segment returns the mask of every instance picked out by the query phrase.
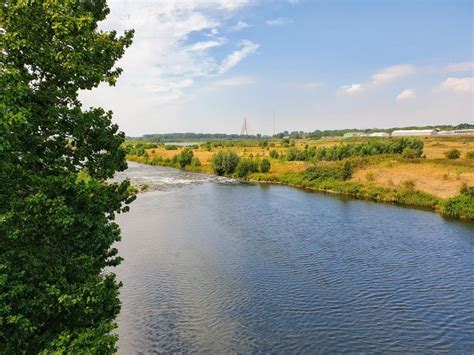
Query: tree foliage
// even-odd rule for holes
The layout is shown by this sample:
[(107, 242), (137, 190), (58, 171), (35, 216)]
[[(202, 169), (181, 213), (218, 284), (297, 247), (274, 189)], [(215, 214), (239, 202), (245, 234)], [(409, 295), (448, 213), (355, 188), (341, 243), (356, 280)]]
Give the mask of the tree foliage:
[(194, 156), (192, 149), (188, 148), (184, 148), (176, 157), (177, 161), (181, 168), (183, 168), (188, 165), (190, 165)]
[(235, 152), (231, 151), (223, 152), (225, 151), (220, 151), (212, 157), (212, 163), (213, 169), (216, 174), (221, 176), (230, 174), (234, 173), (240, 160), (239, 156)]
[(241, 159), (238, 164), (235, 171), (237, 176), (241, 178), (243, 178), (254, 172), (258, 172), (258, 166), (257, 162), (251, 159)]
[(269, 172), (271, 167), (271, 164), (269, 160), (267, 159), (262, 159), (262, 161), (260, 163), (260, 172), (265, 173)]
[(317, 148), (313, 147), (307, 147), (304, 149), (299, 149), (295, 147), (290, 147), (287, 152), (286, 157), (287, 161), (309, 161), (314, 160), (333, 161), (337, 161), (352, 157), (364, 157), (382, 154), (402, 154), (405, 149), (410, 149), (410, 152), (418, 157), (422, 155), (424, 145), (422, 141), (416, 138), (401, 138), (388, 140), (380, 139), (372, 139), (367, 142), (361, 143), (338, 144), (333, 146)]
[(114, 85), (122, 70), (113, 66), (132, 42), (133, 31), (122, 35), (98, 30), (97, 24), (110, 13), (105, 1), (50, 0), (38, 1), (4, 0), (1, 6), (0, 66), (0, 226), (0, 353), (68, 352), (73, 353), (109, 353), (115, 350), (114, 320), (120, 309), (118, 294), (119, 285), (113, 273), (103, 274), (104, 268), (116, 266), (121, 260), (112, 244), (120, 239), (120, 230), (114, 220), (115, 214), (126, 211), (133, 198), (128, 192), (129, 182), (107, 183), (114, 173), (126, 169), (125, 152), (121, 147), (125, 137), (111, 121), (112, 113), (101, 108), (83, 109), (77, 91), (93, 89), (103, 82)]

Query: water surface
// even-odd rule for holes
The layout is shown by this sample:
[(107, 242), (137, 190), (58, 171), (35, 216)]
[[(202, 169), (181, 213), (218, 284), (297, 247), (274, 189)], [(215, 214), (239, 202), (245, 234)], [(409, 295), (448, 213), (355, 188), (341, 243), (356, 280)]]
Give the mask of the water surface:
[(434, 213), (363, 201), (347, 200), (281, 186), (245, 185), (211, 176), (187, 173), (172, 169), (132, 164), (125, 174), (136, 183), (150, 185), (152, 191), (141, 194), (133, 204), (130, 213), (118, 217), (124, 235), (118, 249), (125, 260), (116, 271), (124, 285), (121, 292), (123, 307), (119, 317), (120, 353), (180, 352), (185, 353), (273, 352), (286, 353), (369, 352), (439, 352), (474, 353), (474, 225), (445, 219)]

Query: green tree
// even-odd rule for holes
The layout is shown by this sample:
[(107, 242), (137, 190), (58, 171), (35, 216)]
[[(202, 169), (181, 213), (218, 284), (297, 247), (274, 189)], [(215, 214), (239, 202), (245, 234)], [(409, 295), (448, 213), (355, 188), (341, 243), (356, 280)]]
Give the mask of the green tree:
[(124, 212), (134, 197), (129, 192), (129, 182), (107, 183), (114, 173), (126, 169), (125, 152), (121, 147), (125, 137), (111, 121), (112, 113), (99, 108), (83, 109), (78, 97), (78, 90), (90, 90), (103, 82), (114, 85), (122, 70), (113, 66), (132, 42), (133, 32), (129, 31), (122, 35), (98, 30), (97, 23), (105, 18), (109, 12), (105, 0), (86, 1), (70, 0), (3, 0), (0, 9), (0, 166), (0, 294), (0, 353), (31, 353), (48, 352), (87, 353), (110, 353), (116, 350), (116, 336), (110, 332), (116, 327), (114, 320), (120, 309), (118, 294), (120, 284), (113, 273), (103, 273), (104, 268), (118, 265), (121, 260), (112, 244), (120, 239), (120, 230), (114, 219), (116, 213)]
[(258, 172), (258, 164), (254, 160), (248, 159), (244, 159), (240, 160), (236, 168), (236, 175), (241, 178), (245, 177), (252, 173), (257, 172)]
[(188, 148), (186, 148), (182, 150), (182, 152), (177, 155), (177, 161), (179, 164), (181, 168), (184, 168), (186, 166), (191, 164), (192, 160), (194, 155), (192, 150)]
[(262, 159), (262, 161), (260, 163), (260, 172), (265, 173), (269, 172), (271, 167), (271, 164), (269, 160), (267, 159)]
[(235, 152), (231, 151), (224, 152), (220, 151), (212, 157), (212, 164), (214, 172), (220, 176), (234, 173), (237, 166), (240, 160), (239, 156)]

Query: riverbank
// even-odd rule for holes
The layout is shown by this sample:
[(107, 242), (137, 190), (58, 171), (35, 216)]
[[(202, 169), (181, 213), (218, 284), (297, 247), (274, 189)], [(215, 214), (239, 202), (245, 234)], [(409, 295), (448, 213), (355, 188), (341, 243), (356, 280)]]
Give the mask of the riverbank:
[[(129, 154), (127, 159), (140, 163), (172, 167), (188, 171), (214, 174), (213, 157), (220, 152), (233, 152), (241, 162), (246, 161), (248, 170), (222, 174), (254, 182), (286, 185), (312, 191), (343, 195), (354, 198), (394, 204), (434, 211), (448, 217), (474, 221), (474, 161), (471, 156), (474, 149), (474, 137), (465, 137), (458, 140), (439, 138), (427, 138), (420, 142), (423, 149), (422, 156), (412, 157), (400, 154), (376, 154), (369, 156), (355, 156), (331, 161), (314, 158), (308, 159), (308, 155), (327, 148), (337, 151), (334, 147), (345, 147), (341, 140), (328, 140), (312, 141), (304, 140), (287, 142), (274, 140), (269, 142), (209, 142), (201, 145), (187, 148), (189, 164), (181, 164), (184, 148), (154, 147), (143, 149), (142, 154)], [(458, 159), (443, 158), (444, 150), (459, 150), (462, 158)], [(351, 143), (354, 148), (364, 144), (378, 144), (377, 141), (358, 140)], [(269, 171), (261, 173), (260, 164), (264, 159), (270, 163)], [(394, 141), (384, 140), (381, 144), (389, 144)]]
[[(421, 209), (434, 211), (448, 217), (466, 220), (474, 220), (474, 199), (469, 194), (461, 194), (457, 196), (443, 199), (427, 193), (408, 187), (400, 189), (392, 188), (386, 188), (374, 185), (366, 185), (360, 184), (350, 181), (339, 181), (331, 180), (313, 181), (309, 180), (301, 173), (294, 173), (272, 174), (255, 173), (242, 180), (256, 183), (273, 184), (283, 185), (297, 188), (301, 188), (309, 191), (341, 195), (353, 198), (400, 205)], [(129, 156), (128, 159), (135, 162), (151, 165), (158, 165), (140, 157), (133, 156)], [(186, 171), (209, 174), (209, 171), (204, 172), (200, 169), (195, 167), (188, 167), (182, 168), (175, 166), (174, 168)]]

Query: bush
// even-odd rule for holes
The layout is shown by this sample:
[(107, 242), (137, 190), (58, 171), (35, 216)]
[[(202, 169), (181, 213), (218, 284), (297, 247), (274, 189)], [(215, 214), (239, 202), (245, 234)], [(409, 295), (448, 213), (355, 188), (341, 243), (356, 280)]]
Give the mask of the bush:
[(200, 161), (197, 157), (193, 157), (191, 161), (191, 164), (190, 165), (194, 167), (199, 167), (201, 166), (201, 162)]
[(415, 182), (412, 180), (406, 180), (402, 182), (403, 186), (403, 187), (409, 190), (413, 190), (415, 187)]
[(178, 150), (179, 147), (176, 145), (165, 145), (165, 150)]
[(454, 160), (459, 159), (461, 155), (461, 152), (457, 149), (452, 149), (448, 151), (444, 153), (444, 154), (447, 159)]
[(467, 194), (461, 194), (461, 195), (445, 200), (441, 205), (441, 213), (451, 217), (474, 220), (474, 197)]
[(176, 156), (176, 162), (181, 166), (179, 167), (184, 168), (186, 166), (191, 164), (192, 160), (194, 155), (192, 150), (188, 148), (184, 148), (183, 151)]
[(351, 178), (352, 176), (353, 170), (351, 165), (347, 160), (344, 164), (342, 172), (342, 176), (343, 180), (347, 180)]
[(252, 173), (257, 172), (258, 172), (258, 165), (254, 160), (246, 159), (241, 159), (236, 168), (236, 175), (241, 178), (245, 177)]
[(267, 159), (263, 159), (260, 163), (260, 172), (265, 173), (269, 172), (271, 167), (271, 164), (269, 160)]
[(466, 152), (465, 157), (467, 159), (474, 160), (474, 151), (468, 151), (470, 152)]
[(402, 157), (408, 159), (413, 159), (420, 158), (423, 152), (419, 150), (407, 147), (403, 150)]
[(465, 183), (463, 183), (461, 187), (460, 192), (461, 194), (468, 195), (474, 198), (474, 186), (469, 186)]
[(269, 154), (271, 158), (277, 159), (279, 158), (279, 154), (277, 150), (274, 149), (270, 151)]
[(308, 168), (303, 174), (304, 179), (306, 180), (313, 181), (318, 180), (316, 181), (329, 180), (342, 180), (343, 178), (341, 172), (338, 170), (325, 167), (316, 166), (314, 167)]
[(232, 174), (235, 170), (240, 160), (239, 156), (234, 152), (230, 151), (226, 152), (221, 151), (212, 157), (212, 162), (213, 170), (216, 174), (221, 176), (227, 174)]

